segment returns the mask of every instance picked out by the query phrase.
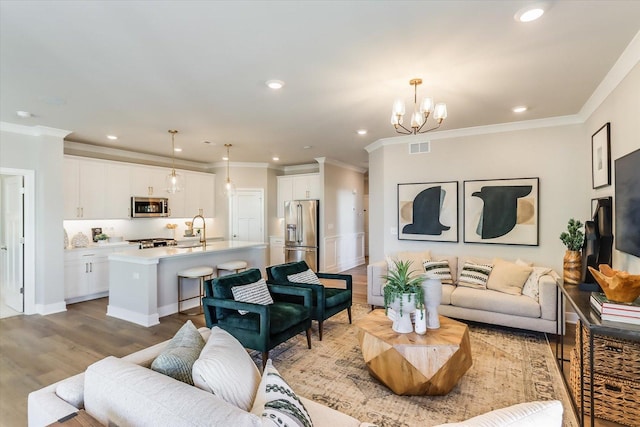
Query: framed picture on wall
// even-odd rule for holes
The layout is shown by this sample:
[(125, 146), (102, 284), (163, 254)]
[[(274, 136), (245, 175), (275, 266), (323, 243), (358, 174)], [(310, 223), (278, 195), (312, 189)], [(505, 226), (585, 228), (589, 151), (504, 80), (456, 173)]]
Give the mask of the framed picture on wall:
[(449, 182), (417, 183), (398, 184), (398, 240), (415, 240), (453, 242), (458, 242), (458, 181)]
[(504, 179), (464, 181), (464, 243), (482, 243), (538, 246), (539, 218), (538, 212), (539, 200), (539, 178), (521, 178), (517, 179)]
[(610, 136), (610, 123), (608, 122), (592, 135), (592, 185), (594, 189), (610, 185), (611, 183), (611, 159)]

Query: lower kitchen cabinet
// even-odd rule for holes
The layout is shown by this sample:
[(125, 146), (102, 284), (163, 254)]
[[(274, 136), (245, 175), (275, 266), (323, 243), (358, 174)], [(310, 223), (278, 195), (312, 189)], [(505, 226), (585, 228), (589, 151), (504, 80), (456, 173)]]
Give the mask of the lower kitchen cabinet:
[(64, 269), (65, 277), (65, 299), (66, 303), (74, 303), (103, 297), (108, 295), (109, 286), (108, 265), (108, 256), (117, 249), (111, 248), (102, 248), (94, 247), (92, 248), (67, 250), (65, 253), (65, 265)]
[(284, 249), (284, 237), (270, 236), (270, 265), (282, 264), (285, 262)]

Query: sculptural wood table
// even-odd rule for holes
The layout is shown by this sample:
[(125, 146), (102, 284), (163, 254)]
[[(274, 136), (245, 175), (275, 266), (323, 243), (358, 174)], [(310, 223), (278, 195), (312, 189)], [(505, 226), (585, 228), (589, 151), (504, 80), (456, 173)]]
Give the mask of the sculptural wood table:
[(425, 335), (419, 335), (413, 332), (404, 334), (397, 333), (392, 330), (392, 321), (386, 317), (384, 310), (377, 309), (354, 322), (359, 329), (359, 340), (364, 360), (371, 375), (383, 383), (398, 395), (446, 395), (472, 365), (471, 347), (468, 326), (462, 323), (440, 315), (441, 328), (434, 330), (428, 330)]

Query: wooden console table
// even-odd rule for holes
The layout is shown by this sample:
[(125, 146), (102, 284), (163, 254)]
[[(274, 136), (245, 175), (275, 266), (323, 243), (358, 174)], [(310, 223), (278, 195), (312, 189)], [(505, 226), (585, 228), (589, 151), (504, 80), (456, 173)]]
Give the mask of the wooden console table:
[[(590, 307), (590, 291), (580, 291), (577, 286), (558, 283), (558, 302), (561, 319), (564, 320), (564, 298), (576, 313), (582, 325), (576, 339), (575, 345), (579, 349), (580, 395), (580, 401), (571, 400), (578, 415), (581, 427), (585, 425), (585, 390), (588, 390), (590, 414), (590, 426), (594, 427), (595, 421), (596, 406), (594, 400), (594, 335), (640, 342), (640, 326), (636, 325), (618, 322), (603, 321), (597, 313)], [(564, 354), (564, 346), (562, 342), (562, 336), (564, 328), (564, 321), (558, 321), (556, 335), (556, 356), (560, 370), (564, 373), (563, 361), (567, 361)], [(588, 356), (585, 361), (585, 349), (584, 345), (588, 345)], [(587, 373), (588, 381), (584, 378)]]
[(472, 365), (472, 361), (469, 331), (466, 324), (440, 316), (440, 329), (430, 330), (424, 335), (413, 333), (401, 334), (392, 330), (392, 322), (385, 314), (384, 310), (376, 309), (354, 323), (359, 329), (358, 337), (364, 360), (371, 375), (387, 386), (395, 393), (401, 395), (446, 395)]
[(83, 410), (79, 410), (78, 412), (70, 415), (61, 419), (54, 423), (49, 425), (48, 427), (104, 427), (100, 423)]

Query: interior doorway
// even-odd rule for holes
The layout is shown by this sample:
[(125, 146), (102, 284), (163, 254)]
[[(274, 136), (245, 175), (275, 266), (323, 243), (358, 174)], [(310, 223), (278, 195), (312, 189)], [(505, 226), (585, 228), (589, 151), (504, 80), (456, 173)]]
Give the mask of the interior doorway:
[(264, 227), (264, 189), (237, 189), (230, 198), (229, 209), (229, 240), (242, 241), (254, 241), (265, 242)]

